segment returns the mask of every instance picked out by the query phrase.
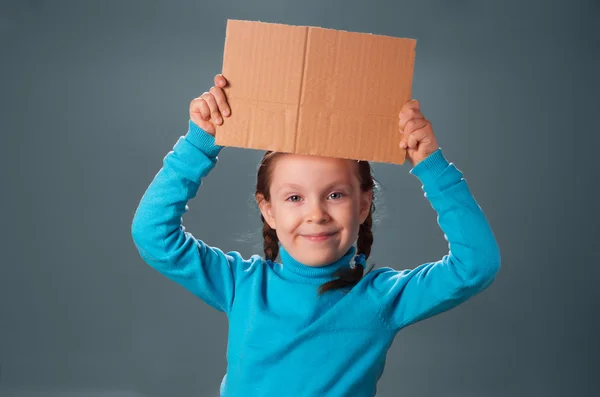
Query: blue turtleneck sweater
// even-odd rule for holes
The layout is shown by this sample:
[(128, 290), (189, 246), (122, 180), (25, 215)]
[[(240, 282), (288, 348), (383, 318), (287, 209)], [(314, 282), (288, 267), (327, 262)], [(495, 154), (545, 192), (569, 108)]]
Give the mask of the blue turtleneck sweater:
[(377, 382), (383, 373), (386, 354), (397, 332), (404, 327), (452, 308), (488, 287), (497, 274), (500, 264), (499, 248), (483, 212), (472, 196), (463, 175), (452, 163), (448, 163), (439, 149), (409, 171), (421, 181), (424, 194), (438, 215), (438, 222), (449, 244), (449, 253), (437, 261), (421, 264), (413, 269), (395, 270), (389, 267), (378, 268), (370, 272), (348, 292), (330, 291), (319, 297), (317, 287), (330, 279), (338, 268), (348, 266), (355, 253), (354, 247), (336, 262), (323, 267), (310, 267), (298, 262), (282, 247), (280, 253), (281, 263), (268, 261), (257, 255), (244, 259), (237, 251), (225, 252), (204, 242), (185, 230), (181, 222), (189, 200), (195, 197), (203, 179), (215, 165), (221, 148), (215, 145), (214, 138), (190, 121), (187, 134), (179, 138), (142, 198), (133, 220), (132, 229), (133, 240), (143, 260), (163, 275), (183, 286), (209, 305), (226, 314), (229, 321), (229, 335), (227, 353), (227, 372), (221, 384), (221, 396), (255, 397), (375, 396)]

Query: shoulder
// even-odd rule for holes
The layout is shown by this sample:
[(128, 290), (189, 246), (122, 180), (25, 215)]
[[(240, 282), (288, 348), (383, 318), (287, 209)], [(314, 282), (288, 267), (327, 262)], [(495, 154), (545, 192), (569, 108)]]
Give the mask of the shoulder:
[(381, 267), (372, 270), (364, 276), (364, 281), (368, 287), (376, 290), (381, 294), (385, 294), (390, 292), (390, 290), (401, 288), (418, 270), (418, 268), (414, 269), (409, 269), (397, 270), (390, 267)]
[(255, 272), (255, 271), (267, 265), (267, 261), (258, 254), (252, 254), (248, 256), (245, 256), (237, 250), (226, 251), (218, 247), (209, 245), (201, 240), (197, 240), (200, 250), (210, 251), (216, 256), (221, 258), (220, 263), (226, 262), (236, 277), (241, 277), (248, 276)]
[(238, 280), (245, 278), (250, 277), (258, 272), (260, 273), (265, 267), (268, 267), (268, 262), (264, 258), (257, 254), (252, 254), (248, 256), (243, 256), (239, 251), (233, 250), (231, 251), (223, 252), (223, 255), (228, 258), (228, 261), (236, 274)]
[(379, 267), (373, 269), (363, 277), (370, 282), (374, 283), (378, 283), (386, 280), (399, 278), (407, 275), (410, 271), (410, 269), (399, 270), (389, 267)]

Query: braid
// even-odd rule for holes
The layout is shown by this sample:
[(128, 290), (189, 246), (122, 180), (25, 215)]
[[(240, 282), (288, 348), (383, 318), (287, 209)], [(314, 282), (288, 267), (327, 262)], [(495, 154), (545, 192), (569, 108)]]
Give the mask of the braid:
[(373, 241), (372, 225), (373, 223), (372, 215), (372, 211), (370, 211), (364, 223), (360, 225), (357, 242), (357, 254), (364, 254), (368, 258), (370, 254)]
[(344, 268), (337, 271), (334, 275), (339, 277), (331, 281), (325, 283), (319, 286), (318, 291), (319, 295), (321, 295), (327, 291), (331, 290), (342, 289), (351, 289), (355, 285), (361, 280), (363, 276), (364, 270), (362, 266), (357, 264), (354, 268)]
[[(350, 289), (362, 279), (364, 275), (364, 270), (363, 266), (357, 264), (352, 268), (342, 268), (335, 273), (338, 278), (322, 284), (319, 288), (319, 295), (320, 295), (329, 290), (342, 289)], [(367, 259), (369, 257), (373, 241), (372, 224), (372, 209), (371, 209), (364, 223), (360, 225), (357, 242), (357, 254), (364, 254)]]
[(279, 251), (279, 246), (278, 244), (279, 240), (275, 230), (271, 228), (265, 220), (263, 216), (261, 216), (263, 223), (263, 236), (264, 240), (263, 247), (266, 259), (268, 260), (275, 261), (278, 255)]

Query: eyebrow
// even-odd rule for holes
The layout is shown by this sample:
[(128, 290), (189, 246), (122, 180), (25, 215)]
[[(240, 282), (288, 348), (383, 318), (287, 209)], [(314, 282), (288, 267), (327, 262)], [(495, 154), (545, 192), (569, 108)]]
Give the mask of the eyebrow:
[[(353, 190), (352, 188), (352, 184), (347, 182), (343, 182), (337, 181), (335, 182), (328, 184), (330, 185), (325, 186), (324, 190), (330, 190), (334, 188), (341, 187), (347, 188), (351, 191)], [(276, 192), (279, 193), (283, 190), (302, 190), (304, 187), (300, 185), (291, 183), (289, 183), (281, 186)]]

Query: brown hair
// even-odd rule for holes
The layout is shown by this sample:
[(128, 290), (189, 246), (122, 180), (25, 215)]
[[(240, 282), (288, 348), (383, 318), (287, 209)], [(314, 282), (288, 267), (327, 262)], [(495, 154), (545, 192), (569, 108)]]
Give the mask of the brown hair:
[[(320, 286), (318, 291), (320, 295), (329, 290), (344, 289), (350, 289), (360, 281), (365, 274), (363, 266), (356, 264), (356, 266), (348, 268), (340, 268), (335, 274), (338, 278), (325, 283)], [(267, 151), (264, 155), (260, 163), (258, 170), (255, 197), (262, 196), (266, 201), (270, 201), (270, 187), (274, 162), (278, 154), (277, 152)], [(373, 241), (372, 225), (373, 223), (373, 213), (375, 209), (374, 200), (372, 200), (371, 207), (365, 221), (360, 225), (357, 242), (357, 250), (356, 255), (364, 254), (367, 259), (370, 254)], [(261, 219), (263, 223), (262, 234), (264, 239), (263, 248), (266, 259), (273, 261), (278, 257), (279, 251), (279, 240), (275, 230), (271, 228), (261, 213)], [(370, 163), (366, 161), (358, 161), (358, 175), (361, 191), (365, 192), (374, 190), (375, 186), (375, 181), (372, 175)]]

